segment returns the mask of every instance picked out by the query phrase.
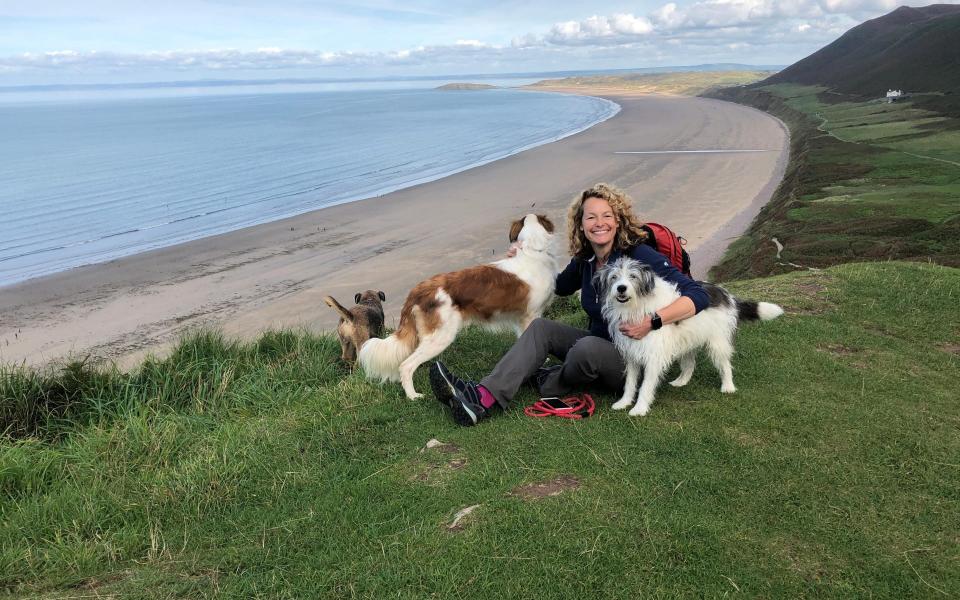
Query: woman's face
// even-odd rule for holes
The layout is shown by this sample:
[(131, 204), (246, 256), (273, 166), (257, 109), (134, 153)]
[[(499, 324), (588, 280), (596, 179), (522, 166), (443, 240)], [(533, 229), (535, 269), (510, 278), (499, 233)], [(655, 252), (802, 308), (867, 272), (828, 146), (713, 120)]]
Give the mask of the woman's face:
[(611, 246), (615, 238), (617, 230), (617, 222), (614, 212), (607, 201), (601, 198), (591, 197), (583, 202), (583, 214), (581, 226), (587, 239), (595, 249)]

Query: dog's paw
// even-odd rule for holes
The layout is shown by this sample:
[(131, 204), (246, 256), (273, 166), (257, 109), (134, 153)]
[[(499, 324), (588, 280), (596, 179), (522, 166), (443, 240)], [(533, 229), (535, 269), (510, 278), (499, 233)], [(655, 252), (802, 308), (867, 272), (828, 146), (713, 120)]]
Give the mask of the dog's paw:
[(419, 400), (423, 398), (425, 394), (419, 393), (415, 393), (411, 395), (407, 395), (410, 400)]
[(638, 404), (629, 412), (629, 416), (646, 416), (650, 409), (650, 405), (644, 405)]
[(682, 387), (688, 384), (690, 379), (686, 379), (678, 378), (674, 380), (669, 382), (670, 385), (674, 387)]
[(735, 386), (731, 384), (729, 385), (722, 385), (721, 388), (721, 393), (730, 394), (734, 393), (737, 391)]
[(622, 410), (630, 407), (633, 402), (633, 398), (622, 398), (612, 405), (612, 410)]

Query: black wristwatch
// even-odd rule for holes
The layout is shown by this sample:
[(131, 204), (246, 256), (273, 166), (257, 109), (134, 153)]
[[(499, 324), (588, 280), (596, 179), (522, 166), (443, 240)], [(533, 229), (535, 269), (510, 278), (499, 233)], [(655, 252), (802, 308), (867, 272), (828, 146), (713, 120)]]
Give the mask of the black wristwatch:
[(660, 316), (656, 313), (654, 313), (651, 318), (651, 330), (658, 330), (663, 326), (662, 321)]

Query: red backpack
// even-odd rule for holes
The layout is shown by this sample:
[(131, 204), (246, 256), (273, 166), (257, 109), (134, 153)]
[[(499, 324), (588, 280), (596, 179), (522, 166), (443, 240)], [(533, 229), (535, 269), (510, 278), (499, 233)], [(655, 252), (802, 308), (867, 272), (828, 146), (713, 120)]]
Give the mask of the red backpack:
[(689, 277), (690, 273), (690, 256), (683, 247), (687, 243), (685, 239), (679, 236), (666, 226), (648, 221), (642, 228), (648, 233), (646, 243), (666, 257), (676, 268)]

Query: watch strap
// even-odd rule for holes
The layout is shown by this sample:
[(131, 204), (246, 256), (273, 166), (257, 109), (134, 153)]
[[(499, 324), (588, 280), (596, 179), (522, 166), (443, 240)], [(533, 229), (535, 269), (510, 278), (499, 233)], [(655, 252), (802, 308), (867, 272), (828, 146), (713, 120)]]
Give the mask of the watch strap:
[(651, 318), (651, 330), (659, 330), (662, 326), (662, 320), (658, 313), (654, 313)]

